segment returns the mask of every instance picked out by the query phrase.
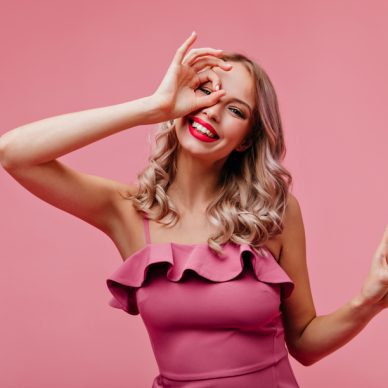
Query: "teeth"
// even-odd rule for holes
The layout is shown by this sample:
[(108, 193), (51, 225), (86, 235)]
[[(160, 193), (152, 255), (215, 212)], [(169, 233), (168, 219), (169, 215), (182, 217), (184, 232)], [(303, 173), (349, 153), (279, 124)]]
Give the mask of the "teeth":
[(209, 137), (216, 138), (216, 136), (206, 128), (197, 122), (195, 121), (193, 121), (192, 126), (202, 133), (203, 133), (209, 136)]

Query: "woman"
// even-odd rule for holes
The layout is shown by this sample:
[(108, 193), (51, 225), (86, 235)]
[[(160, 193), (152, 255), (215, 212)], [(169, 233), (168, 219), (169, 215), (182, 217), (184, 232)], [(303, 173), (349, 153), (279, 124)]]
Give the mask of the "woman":
[[(140, 314), (147, 328), (160, 371), (153, 381), (153, 387), (299, 387), (289, 364), (288, 353), (304, 365), (311, 365), (350, 341), (375, 315), (388, 306), (388, 227), (372, 260), (370, 271), (358, 295), (331, 314), (317, 317), (311, 293), (306, 262), (304, 226), (298, 201), (289, 191), (292, 180), (288, 171), (281, 165), (285, 149), (276, 95), (268, 76), (262, 68), (243, 55), (226, 53), (211, 48), (189, 49), (197, 37), (194, 32), (177, 51), (159, 88), (150, 96), (121, 104), (62, 115), (27, 124), (8, 132), (0, 138), (1, 162), (4, 169), (27, 189), (45, 201), (84, 220), (107, 234), (116, 245), (124, 261), (106, 281), (112, 294), (111, 305), (133, 315)], [(129, 185), (78, 172), (57, 161), (58, 157), (127, 128), (154, 123), (163, 123), (156, 137), (156, 148), (150, 158), (150, 164), (138, 177), (138, 184)]]

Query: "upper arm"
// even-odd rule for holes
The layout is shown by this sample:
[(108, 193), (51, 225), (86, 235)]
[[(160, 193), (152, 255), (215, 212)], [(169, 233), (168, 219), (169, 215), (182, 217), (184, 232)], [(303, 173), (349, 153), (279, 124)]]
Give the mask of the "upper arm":
[(279, 263), (296, 285), (291, 295), (282, 301), (282, 308), (284, 320), (285, 336), (288, 349), (293, 356), (297, 359), (297, 341), (303, 331), (307, 326), (316, 316), (316, 312), (311, 291), (306, 258), (306, 242), (304, 226), (301, 210), (297, 199), (290, 192), (288, 202), (284, 223), (284, 228), (281, 236), (282, 244), (282, 248), (280, 254)]
[(116, 181), (89, 174), (79, 172), (56, 160), (53, 160), (48, 162), (31, 166), (9, 167), (4, 167), (9, 174), (30, 192), (44, 201), (60, 209), (81, 219), (104, 232), (109, 234), (116, 216), (117, 204), (122, 198), (119, 193), (131, 192), (133, 187)]

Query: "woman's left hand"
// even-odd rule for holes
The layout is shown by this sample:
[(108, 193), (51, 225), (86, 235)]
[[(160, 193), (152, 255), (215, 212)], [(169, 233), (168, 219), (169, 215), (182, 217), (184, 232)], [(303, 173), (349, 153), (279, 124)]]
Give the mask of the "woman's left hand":
[(360, 297), (366, 305), (375, 305), (383, 309), (388, 307), (388, 226), (386, 226), (382, 240), (376, 251), (372, 261), (370, 271), (367, 278), (362, 287)]

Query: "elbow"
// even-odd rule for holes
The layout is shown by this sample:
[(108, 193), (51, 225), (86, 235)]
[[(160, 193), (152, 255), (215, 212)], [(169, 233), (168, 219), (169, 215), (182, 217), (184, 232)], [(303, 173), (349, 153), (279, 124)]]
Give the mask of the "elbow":
[(304, 366), (310, 366), (314, 364), (320, 360), (320, 358), (314, 357), (310, 354), (308, 354), (296, 351), (296, 350), (289, 349), (289, 352), (291, 356), (301, 364)]
[(5, 146), (4, 135), (3, 135), (1, 136), (0, 137), (0, 163), (4, 168), (5, 166)]
[(305, 358), (301, 358), (296, 361), (298, 361), (304, 366), (310, 366), (316, 363), (318, 360), (311, 359)]
[(11, 137), (8, 132), (0, 136), (0, 162), (1, 166), (5, 169), (8, 169), (12, 167), (9, 148), (10, 150), (9, 142), (10, 144), (10, 137)]
[(10, 169), (11, 167), (10, 163), (6, 156), (5, 157), (4, 152), (1, 148), (0, 150), (0, 165), (6, 170)]

